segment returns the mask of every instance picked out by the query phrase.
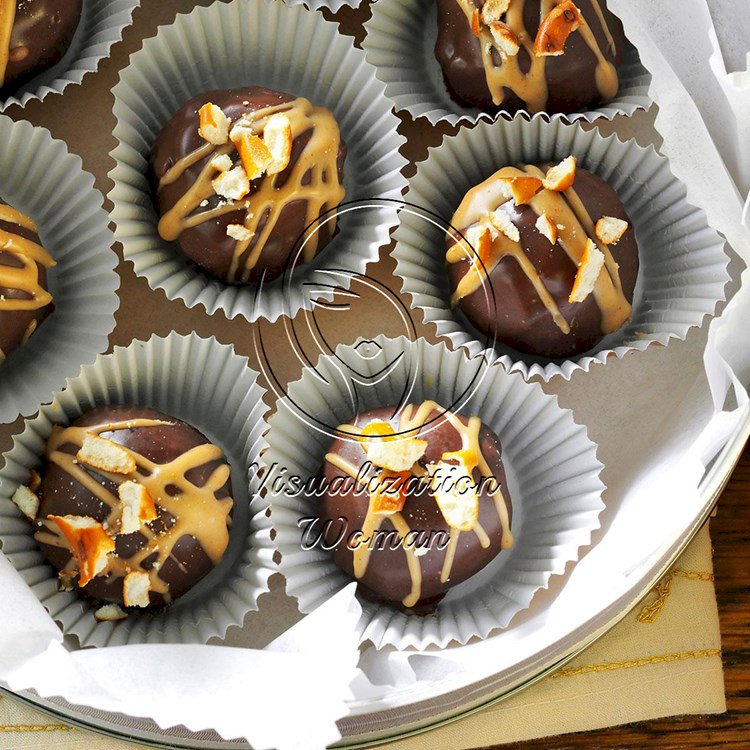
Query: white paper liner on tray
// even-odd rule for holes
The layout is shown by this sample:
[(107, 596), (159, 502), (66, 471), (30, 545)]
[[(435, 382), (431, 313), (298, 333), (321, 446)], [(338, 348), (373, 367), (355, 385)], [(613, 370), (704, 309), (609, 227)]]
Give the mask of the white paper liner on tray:
[[(394, 102), (397, 110), (406, 110), (414, 117), (425, 117), (432, 125), (442, 120), (452, 125), (464, 122), (473, 123), (481, 119), (494, 120), (498, 115), (484, 112), (476, 108), (463, 106), (452, 99), (445, 85), (440, 65), (433, 53), (438, 32), (435, 0), (375, 0), (372, 5), (372, 17), (364, 24), (367, 34), (363, 44), (368, 61), (375, 66), (377, 77), (386, 84), (386, 93)], [(563, 115), (569, 120), (593, 121), (598, 118), (610, 119), (619, 114), (629, 115), (640, 109), (646, 109), (652, 104), (648, 94), (650, 75), (641, 65), (636, 48), (629, 44), (622, 66), (618, 70), (620, 85), (617, 97), (613, 100), (584, 111)]]
[[(668, 161), (653, 149), (640, 147), (634, 140), (623, 142), (614, 135), (604, 138), (597, 130), (584, 131), (579, 125), (539, 116), (479, 123), (473, 130), (465, 129), (431, 150), (411, 180), (405, 201), (443, 219), (445, 226), (425, 220), (418, 209), (401, 212), (399, 228), (394, 232), (396, 272), (403, 280), (403, 290), (424, 313), (425, 322), (435, 324), (438, 335), (474, 354), (484, 350), (491, 351), (509, 370), (521, 373), (526, 378), (537, 376), (547, 380), (559, 374), (569, 379), (576, 370), (587, 370), (595, 362), (604, 363), (611, 354), (621, 357), (631, 350), (644, 350), (655, 343), (665, 345), (672, 339), (684, 339), (691, 328), (700, 326), (725, 298), (729, 260), (722, 237), (708, 226), (704, 213), (687, 202), (685, 186), (672, 175)], [(593, 350), (576, 358), (554, 361), (517, 352), (497, 341), (491, 348), (485, 336), (476, 331), (459, 311), (451, 309), (449, 284), (445, 261), (445, 230), (466, 192), (504, 166), (520, 163), (557, 162), (572, 154), (577, 156), (579, 166), (599, 175), (616, 190), (636, 230), (640, 264), (631, 321), (605, 339)]]
[(262, 459), (268, 472), (267, 489), (287, 593), (297, 598), (301, 611), (309, 612), (352, 580), (335, 565), (328, 551), (318, 548), (304, 549), (298, 520), (315, 514), (315, 499), (300, 493), (290, 498), (285, 490), (290, 475), (307, 479), (318, 475), (337, 425), (348, 422), (360, 411), (399, 403), (405, 387), (411, 391), (404, 403), (419, 403), (428, 399), (467, 416), (477, 415), (500, 437), (513, 511), (514, 547), (501, 553), (484, 570), (449, 592), (431, 616), (407, 615), (395, 607), (359, 599), (364, 611), (359, 626), (362, 641), (372, 641), (376, 647), (419, 648), (467, 642), (472, 637), (486, 637), (493, 629), (506, 627), (514, 615), (528, 607), (536, 591), (547, 586), (552, 575), (562, 573), (567, 563), (578, 559), (580, 549), (590, 543), (592, 532), (598, 528), (604, 486), (599, 477), (602, 468), (585, 428), (575, 423), (571, 412), (560, 408), (555, 397), (544, 394), (541, 388), (486, 362), (482, 356), (469, 361), (464, 352), (418, 340), (380, 338), (337, 348), (334, 355), (322, 356), (314, 368), (307, 368), (301, 380), (291, 385), (270, 422), (269, 447)]
[(161, 28), (132, 58), (114, 91), (117, 123), (114, 134), (119, 144), (112, 154), (117, 165), (110, 174), (115, 184), (111, 194), (116, 238), (122, 242), (124, 256), (154, 289), (162, 289), (170, 299), (181, 299), (189, 306), (203, 305), (210, 314), (220, 309), (230, 318), (240, 314), (252, 322), (261, 317), (273, 320), (311, 307), (321, 285), (348, 286), (342, 277), (326, 274), (327, 267), (363, 274), (368, 263), (376, 260), (397, 220), (396, 204), (382, 205), (365, 217), (360, 211), (341, 215), (338, 234), (311, 263), (296, 269), (289, 285), (281, 279), (265, 285), (230, 286), (209, 276), (185, 259), (176, 243), (166, 243), (157, 234), (157, 218), (147, 179), (149, 152), (161, 128), (186, 101), (203, 91), (241, 86), (263, 86), (301, 96), (334, 112), (348, 151), (344, 172), (345, 202), (373, 198), (400, 199), (407, 184), (400, 171), (407, 163), (398, 151), (405, 139), (396, 132), (398, 121), (380, 83), (351, 39), (340, 34), (337, 25), (300, 6), (291, 7), (266, 0), (232, 0), (179, 16), (173, 25)]
[(64, 143), (54, 139), (47, 130), (0, 116), (0, 198), (30, 216), (37, 223), (42, 243), (57, 263), (48, 273), (48, 286), (53, 298), (54, 310), (25, 343), (10, 354), (0, 365), (0, 423), (12, 422), (20, 415), (34, 414), (40, 403), (48, 401), (52, 391), (63, 386), (67, 377), (75, 375), (82, 364), (89, 364), (108, 347), (108, 337), (115, 325), (114, 316), (119, 304), (117, 293), (119, 279), (115, 271), (117, 259), (112, 247), (114, 240), (103, 204), (103, 196), (94, 186), (94, 178), (84, 171), (79, 157), (69, 153)]
[[(17, 436), (0, 472), (0, 547), (66, 635), (75, 635), (83, 647), (145, 643), (204, 643), (213, 636), (222, 637), (230, 625), (241, 625), (246, 613), (256, 610), (257, 598), (267, 590), (267, 579), (274, 571), (266, 506), (256, 493), (259, 456), (265, 446), (264, 393), (246, 359), (235, 354), (233, 347), (194, 335), (182, 336), (174, 333), (165, 338), (136, 341), (126, 348), (118, 347), (73, 378), (34, 419), (27, 420), (23, 432)], [(129, 404), (153, 407), (192, 425), (223, 449), (232, 468), (234, 508), (229, 547), (221, 564), (168, 609), (157, 613), (135, 613), (119, 623), (97, 622), (93, 615), (97, 607), (74, 592), (59, 592), (56, 572), (44, 559), (33, 536), (33, 529), (10, 500), (17, 486), (28, 483), (31, 469), (39, 466), (47, 437), (55, 424), (67, 424), (95, 406), (107, 404)]]
[(336, 13), (344, 7), (359, 8), (362, 4), (363, 0), (283, 0), (286, 4), (291, 6), (296, 5), (303, 4), (311, 10), (316, 11), (323, 9), (327, 9), (334, 13)]
[(55, 66), (37, 76), (5, 99), (0, 99), (0, 113), (15, 104), (23, 106), (36, 99), (42, 99), (51, 93), (62, 93), (69, 84), (80, 84), (87, 73), (96, 71), (101, 61), (107, 58), (113, 45), (121, 40), (124, 29), (131, 25), (133, 12), (140, 5), (140, 0), (84, 0), (81, 20), (71, 45), (63, 59)]

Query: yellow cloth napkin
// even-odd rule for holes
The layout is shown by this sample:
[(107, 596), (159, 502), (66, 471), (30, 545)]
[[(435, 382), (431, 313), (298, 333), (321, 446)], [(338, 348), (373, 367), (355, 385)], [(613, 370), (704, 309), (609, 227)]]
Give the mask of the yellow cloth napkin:
[[(666, 578), (615, 628), (557, 672), (519, 694), (474, 715), (416, 737), (389, 744), (391, 750), (433, 750), (437, 747), (463, 750), (674, 715), (720, 713), (726, 711), (720, 645), (720, 633), (713, 581), (711, 545), (708, 529), (704, 527)], [(125, 750), (136, 746), (65, 726), (8, 698), (0, 699), (0, 749), (58, 748), (96, 750)]]

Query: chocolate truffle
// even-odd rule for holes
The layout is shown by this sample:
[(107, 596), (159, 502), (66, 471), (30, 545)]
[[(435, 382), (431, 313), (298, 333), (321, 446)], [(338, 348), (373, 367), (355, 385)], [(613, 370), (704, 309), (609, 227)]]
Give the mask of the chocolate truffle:
[(487, 111), (572, 112), (615, 98), (619, 86), (617, 69), (622, 62), (626, 42), (621, 23), (607, 8), (603, 0), (564, 0), (558, 4), (543, 0), (437, 0), (438, 34), (435, 50), (450, 96), (459, 103)]
[(28, 339), (53, 309), (52, 298), (47, 289), (47, 269), (55, 266), (55, 261), (42, 246), (36, 225), (32, 219), (0, 200), (0, 362)]
[(578, 169), (573, 156), (556, 165), (505, 167), (468, 192), (450, 222), (465, 238), (462, 242), (448, 236), (448, 270), (452, 292), (452, 304), (458, 306), (475, 328), (521, 352), (552, 358), (563, 358), (586, 352), (629, 320), (639, 264), (635, 231), (615, 191), (602, 179), (583, 169)]
[(319, 504), (319, 522), (336, 564), (358, 581), (364, 596), (425, 614), (432, 610), (447, 591), (480, 571), (503, 550), (512, 546), (510, 501), (498, 437), (477, 417), (466, 418), (429, 401), (408, 406), (398, 413), (392, 408), (383, 408), (359, 414), (352, 424), (340, 426), (339, 431), (356, 437), (336, 439), (326, 455)]
[[(100, 407), (83, 415), (69, 427), (55, 427), (47, 442), (44, 465), (38, 480), (20, 492), (18, 505), (37, 523), (35, 536), (44, 555), (59, 572), (63, 587), (79, 589), (82, 594), (98, 601), (139, 608), (158, 608), (177, 600), (220, 563), (228, 546), (232, 509), (230, 469), (223, 451), (190, 425), (151, 409), (124, 405)], [(34, 513), (35, 497), (40, 501)]]
[(8, 96), (35, 77), (54, 66), (62, 60), (70, 46), (81, 19), (83, 0), (1, 0), (0, 5), (0, 97)]
[(152, 149), (150, 178), (160, 217), (158, 232), (165, 241), (176, 241), (184, 254), (203, 269), (229, 283), (246, 284), (281, 277), (286, 267), (311, 260), (328, 243), (335, 229), (336, 219), (315, 227), (302, 247), (302, 235), (328, 211), (336, 208), (345, 196), (342, 180), (345, 150), (336, 120), (329, 110), (313, 106), (308, 100), (258, 87), (206, 92), (186, 103), (162, 130)]

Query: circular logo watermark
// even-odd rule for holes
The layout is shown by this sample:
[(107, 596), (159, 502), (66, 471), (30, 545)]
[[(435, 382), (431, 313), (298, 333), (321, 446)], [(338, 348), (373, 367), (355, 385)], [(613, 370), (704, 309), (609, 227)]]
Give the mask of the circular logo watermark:
[[(489, 370), (483, 357), (469, 361), (459, 382), (445, 383), (441, 373), (429, 371), (433, 360), (420, 344), (423, 328), (409, 302), (388, 285), (361, 267), (347, 267), (347, 248), (327, 257), (325, 247), (311, 264), (302, 264), (305, 250), (323, 228), (332, 235), (332, 228), (347, 222), (368, 221), (368, 213), (398, 203), (399, 213), (410, 213), (423, 225), (425, 242), (453, 240), (464, 244), (473, 263), (483, 269), (484, 261), (458, 230), (430, 211), (403, 201), (372, 199), (345, 203), (323, 215), (309, 226), (297, 241), (281, 278), (276, 281), (290, 297), (303, 289), (306, 303), (297, 315), (287, 315), (282, 318), (288, 351), (283, 356), (296, 358), (303, 368), (305, 387), (287, 388), (278, 362), (271, 353), (278, 351), (278, 341), (272, 348), (260, 325), (253, 327), (253, 342), (261, 371), (277, 399), (307, 425), (335, 439), (348, 436), (340, 426), (364, 409), (380, 407), (392, 407), (391, 418), (396, 418), (407, 404), (430, 399), (440, 404), (442, 409), (420, 431), (439, 425), (446, 412), (458, 412), (469, 402)], [(388, 336), (357, 336), (358, 315), (375, 315), (388, 322)], [(494, 291), (485, 271), (480, 289), (487, 305), (493, 305)], [(337, 346), (342, 330), (352, 332), (351, 344)], [(480, 335), (484, 348), (492, 348), (495, 337)], [(450, 296), (447, 269), (445, 295)], [(262, 283), (256, 294), (263, 295)]]

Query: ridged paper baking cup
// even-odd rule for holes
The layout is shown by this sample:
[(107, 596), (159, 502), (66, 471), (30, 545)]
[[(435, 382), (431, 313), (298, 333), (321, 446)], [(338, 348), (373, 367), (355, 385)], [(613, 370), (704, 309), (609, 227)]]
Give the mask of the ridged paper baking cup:
[[(246, 613), (257, 609), (257, 598), (267, 590), (267, 579), (275, 570), (265, 503), (258, 497), (256, 477), (260, 452), (265, 448), (264, 393), (246, 359), (235, 354), (233, 347), (194, 335), (182, 336), (174, 333), (166, 337), (135, 342), (99, 359), (55, 394), (50, 405), (42, 407), (38, 416), (26, 422), (24, 431), (17, 436), (0, 473), (0, 547), (54, 619), (60, 623), (65, 634), (76, 636), (83, 647), (148, 643), (204, 643), (213, 636), (222, 637), (230, 625), (241, 625)], [(132, 614), (119, 623), (100, 623), (94, 619), (95, 606), (74, 592), (59, 592), (56, 571), (45, 561), (34, 538), (33, 529), (12, 504), (11, 497), (17, 487), (28, 482), (31, 469), (38, 466), (53, 425), (69, 423), (88, 410), (104, 404), (130, 404), (152, 407), (192, 425), (224, 450), (232, 469), (232, 486), (235, 503), (229, 547), (221, 564), (164, 612)]]
[[(496, 342), (491, 352), (510, 370), (547, 380), (558, 374), (568, 378), (578, 369), (588, 370), (594, 362), (604, 363), (611, 354), (621, 357), (630, 350), (644, 350), (656, 342), (665, 345), (672, 339), (684, 339), (691, 328), (701, 326), (706, 316), (713, 315), (725, 295), (729, 261), (722, 238), (708, 224), (704, 213), (687, 202), (685, 186), (670, 172), (668, 160), (651, 147), (643, 148), (633, 140), (623, 142), (614, 135), (603, 138), (597, 130), (585, 131), (579, 126), (539, 115), (530, 119), (519, 116), (510, 121), (500, 120), (463, 130), (431, 150), (411, 180), (406, 200), (450, 222), (465, 193), (502, 167), (519, 163), (557, 162), (571, 154), (577, 156), (579, 166), (599, 175), (616, 190), (635, 228), (639, 249), (640, 269), (634, 297), (632, 319), (618, 331), (606, 337), (593, 351), (568, 360), (551, 360), (520, 353)], [(435, 324), (438, 334), (475, 355), (488, 345), (485, 337), (475, 330), (458, 310), (452, 310), (445, 258), (445, 229), (420, 217), (418, 212), (402, 211), (395, 239), (396, 274), (403, 279), (403, 289), (424, 312), (425, 322)]]
[[(434, 48), (438, 33), (435, 0), (376, 0), (372, 6), (372, 17), (364, 24), (367, 34), (363, 44), (367, 59), (376, 69), (377, 77), (386, 84), (386, 93), (394, 102), (397, 110), (406, 110), (414, 117), (426, 117), (432, 125), (442, 120), (452, 124), (496, 119), (497, 115), (459, 104), (451, 98), (445, 85), (440, 65), (434, 55)], [(636, 48), (629, 44), (622, 66), (618, 70), (620, 84), (617, 97), (612, 101), (587, 110), (564, 115), (569, 121), (583, 119), (591, 122), (598, 118), (612, 119), (617, 114), (629, 115), (640, 109), (646, 109), (652, 104), (648, 94), (650, 75), (641, 64)]]
[(62, 93), (69, 84), (80, 84), (87, 73), (96, 71), (101, 61), (107, 58), (113, 45), (122, 39), (123, 30), (131, 24), (133, 12), (140, 5), (140, 0), (84, 0), (82, 17), (79, 26), (69, 50), (61, 61), (51, 69), (45, 71), (23, 86), (6, 99), (0, 99), (0, 112), (15, 104), (22, 106), (33, 100), (42, 99), (51, 93)]
[(150, 148), (164, 124), (190, 98), (206, 90), (257, 85), (301, 96), (333, 111), (349, 151), (344, 169), (345, 202), (373, 198), (400, 199), (407, 184), (400, 171), (407, 163), (398, 151), (404, 140), (396, 131), (398, 121), (363, 52), (318, 13), (266, 0), (235, 0), (229, 3), (217, 3), (178, 17), (173, 25), (164, 27), (133, 56), (114, 91), (117, 122), (114, 134), (119, 144), (112, 154), (117, 165), (110, 175), (115, 184), (111, 194), (116, 237), (123, 243), (124, 256), (154, 289), (162, 289), (170, 299), (181, 299), (189, 306), (203, 305), (210, 314), (221, 308), (229, 318), (240, 314), (251, 321), (262, 317), (272, 320), (310, 308), (315, 294), (309, 290), (329, 284), (346, 286), (340, 276), (326, 275), (328, 268), (363, 274), (368, 263), (378, 259), (379, 248), (386, 243), (397, 220), (396, 204), (384, 204), (368, 213), (354, 211), (340, 216), (340, 232), (314, 261), (295, 270), (291, 285), (280, 279), (264, 286), (232, 286), (218, 281), (187, 262), (176, 244), (165, 243), (157, 234), (157, 216), (146, 177)]
[(109, 227), (101, 193), (95, 189), (93, 177), (84, 171), (79, 157), (69, 153), (64, 143), (54, 139), (47, 130), (0, 116), (0, 198), (31, 217), (38, 224), (41, 241), (58, 264), (48, 271), (48, 285), (53, 298), (54, 310), (26, 342), (0, 363), (0, 423), (11, 422), (19, 416), (32, 414), (67, 377), (75, 375), (83, 364), (89, 364), (108, 347), (108, 337), (115, 325), (114, 316), (119, 304), (117, 293), (119, 279), (115, 271), (117, 259), (112, 247), (114, 239)]
[(464, 352), (418, 340), (380, 338), (337, 348), (334, 355), (324, 356), (293, 385), (270, 421), (269, 448), (264, 455), (275, 542), (281, 554), (280, 568), (286, 579), (286, 592), (297, 598), (303, 613), (312, 610), (352, 580), (335, 565), (327, 550), (302, 548), (299, 519), (315, 514), (315, 500), (302, 494), (288, 497), (284, 489), (289, 476), (317, 477), (332, 439), (329, 427), (349, 422), (356, 413), (377, 407), (431, 400), (466, 416), (477, 415), (500, 437), (513, 510), (512, 531), (516, 542), (474, 577), (450, 590), (433, 615), (422, 617), (359, 597), (364, 612), (359, 624), (362, 641), (370, 640), (378, 647), (417, 648), (466, 642), (473, 637), (486, 637), (493, 629), (506, 627), (514, 615), (529, 606), (536, 591), (547, 586), (552, 575), (563, 573), (567, 563), (578, 559), (580, 549), (590, 543), (592, 532), (598, 527), (604, 487), (599, 477), (602, 468), (585, 428), (575, 423), (571, 412), (560, 408), (555, 397), (545, 394), (538, 384), (530, 384), (479, 357), (469, 361)]
[(289, 5), (294, 5), (303, 4), (311, 10), (318, 11), (316, 10), (327, 9), (335, 13), (344, 7), (359, 8), (364, 0), (283, 0)]

